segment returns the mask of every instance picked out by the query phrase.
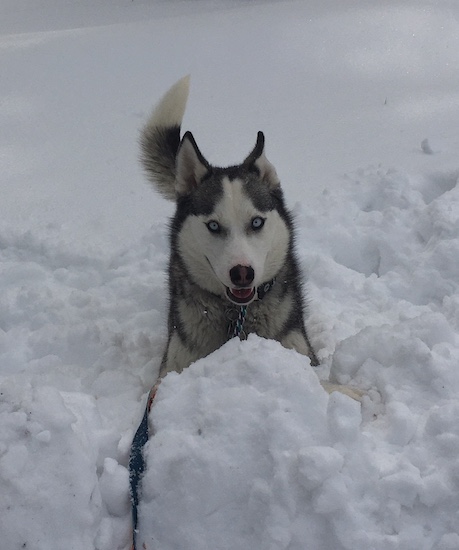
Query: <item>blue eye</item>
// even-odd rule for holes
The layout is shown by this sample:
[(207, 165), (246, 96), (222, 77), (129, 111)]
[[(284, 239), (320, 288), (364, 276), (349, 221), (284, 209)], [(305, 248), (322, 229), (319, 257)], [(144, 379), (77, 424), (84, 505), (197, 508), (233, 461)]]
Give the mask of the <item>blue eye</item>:
[(210, 232), (214, 233), (218, 233), (221, 231), (221, 227), (219, 223), (213, 219), (206, 224)]
[(259, 230), (264, 226), (265, 220), (264, 218), (257, 216), (252, 219), (251, 226), (253, 230)]

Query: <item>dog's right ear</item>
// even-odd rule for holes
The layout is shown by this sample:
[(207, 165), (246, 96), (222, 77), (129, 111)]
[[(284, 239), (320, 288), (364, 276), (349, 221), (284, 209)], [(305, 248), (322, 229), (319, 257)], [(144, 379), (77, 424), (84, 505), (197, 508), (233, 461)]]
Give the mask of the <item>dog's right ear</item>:
[(184, 135), (180, 144), (176, 159), (176, 191), (178, 195), (188, 195), (197, 187), (202, 179), (210, 170), (210, 165), (201, 153), (192, 134), (188, 131)]
[(257, 140), (254, 148), (244, 161), (242, 165), (245, 166), (254, 166), (259, 172), (261, 180), (266, 183), (269, 189), (277, 189), (280, 185), (280, 181), (274, 166), (267, 160), (264, 150), (264, 145), (265, 141), (263, 132), (259, 131), (257, 135)]

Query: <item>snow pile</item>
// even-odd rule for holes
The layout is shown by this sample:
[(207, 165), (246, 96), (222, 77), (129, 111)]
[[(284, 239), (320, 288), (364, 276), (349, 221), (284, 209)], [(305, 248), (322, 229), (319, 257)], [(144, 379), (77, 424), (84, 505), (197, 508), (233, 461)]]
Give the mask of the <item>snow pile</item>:
[[(92, 547), (98, 514), (101, 503), (97, 488), (98, 482), (94, 466), (95, 456), (87, 441), (83, 446), (76, 435), (77, 419), (64, 404), (63, 397), (58, 390), (48, 386), (32, 388), (29, 383), (20, 388), (14, 379), (8, 384), (2, 384), (2, 400), (0, 418), (2, 433), (0, 448), (0, 479), (2, 483), (1, 510), (3, 543), (5, 548), (47, 548), (51, 542), (51, 548), (77, 547), (84, 545), (88, 548)], [(83, 437), (90, 437), (91, 431)]]
[(305, 358), (274, 343), (251, 336), (246, 343), (233, 340), (180, 375), (169, 375), (161, 385), (150, 418), (156, 433), (147, 447), (148, 471), (144, 480), (144, 499), (141, 509), (141, 541), (146, 548), (231, 549), (351, 549), (458, 548), (459, 540), (457, 526), (459, 503), (459, 430), (457, 422), (459, 411), (459, 315), (459, 187), (453, 174), (415, 183), (397, 173), (368, 170), (349, 179), (335, 196), (326, 195), (310, 210), (298, 214), (304, 235), (299, 248), (310, 261), (314, 340), (332, 343), (333, 330), (321, 335), (313, 319), (326, 318), (347, 336), (338, 341), (331, 362), (331, 376), (368, 390), (362, 406), (337, 392), (328, 398)]
[[(195, 364), (181, 375), (168, 376), (160, 387), (151, 416), (156, 433), (147, 448), (148, 471), (145, 477), (140, 519), (141, 533), (139, 540), (147, 548), (178, 548), (184, 545), (191, 549), (304, 548), (304, 540), (320, 540), (327, 532), (326, 515), (330, 510), (330, 496), (335, 499), (332, 509), (343, 507), (347, 498), (341, 471), (344, 461), (343, 453), (330, 446), (337, 425), (329, 429), (327, 415), (327, 396), (321, 388), (317, 377), (302, 356), (281, 347), (278, 343), (251, 336), (247, 342), (231, 341), (220, 350)], [(360, 422), (360, 404), (339, 396), (330, 402), (330, 415), (340, 417), (339, 423), (345, 432), (339, 439), (356, 441)], [(334, 542), (333, 534), (327, 541)]]
[(49, 236), (42, 241), (29, 233), (19, 235), (2, 228), (0, 232), (0, 283), (2, 290), (0, 297), (0, 483), (1, 487), (0, 512), (2, 543), (7, 548), (60, 549), (67, 547), (78, 549), (96, 548), (107, 550), (127, 543), (130, 525), (127, 464), (133, 425), (136, 421), (143, 388), (153, 384), (164, 339), (164, 330), (159, 330), (163, 320), (164, 271), (167, 261), (164, 224), (158, 224), (136, 246), (136, 250), (122, 250), (113, 255), (83, 249), (77, 253), (73, 247)]

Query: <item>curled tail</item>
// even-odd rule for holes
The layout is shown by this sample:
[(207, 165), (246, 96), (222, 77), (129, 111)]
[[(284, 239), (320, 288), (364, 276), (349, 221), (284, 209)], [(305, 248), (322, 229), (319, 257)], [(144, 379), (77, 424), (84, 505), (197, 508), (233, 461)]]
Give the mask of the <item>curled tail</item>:
[(188, 96), (190, 77), (186, 76), (174, 84), (165, 94), (155, 108), (149, 120), (143, 130), (140, 137), (141, 154), (140, 158), (148, 178), (165, 198), (174, 201), (176, 197), (175, 187), (176, 169), (176, 157), (180, 142), (180, 130)]

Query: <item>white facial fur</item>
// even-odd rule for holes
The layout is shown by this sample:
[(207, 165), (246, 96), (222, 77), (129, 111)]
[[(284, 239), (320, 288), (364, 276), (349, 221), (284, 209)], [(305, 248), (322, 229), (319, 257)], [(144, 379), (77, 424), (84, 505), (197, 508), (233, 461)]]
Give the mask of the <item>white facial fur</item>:
[[(276, 210), (261, 212), (257, 210), (242, 189), (242, 182), (237, 180), (231, 181), (225, 179), (223, 183), (223, 196), (210, 216), (191, 216), (184, 222), (179, 239), (180, 252), (193, 279), (202, 287), (216, 294), (225, 294), (225, 287), (232, 287), (229, 270), (238, 265), (253, 267), (255, 274), (254, 287), (272, 279), (283, 265), (288, 250), (289, 236), (288, 228)], [(251, 222), (257, 215), (265, 219), (265, 224), (260, 231), (251, 230)], [(210, 221), (217, 221), (223, 231), (218, 234), (211, 233), (206, 224)]]

